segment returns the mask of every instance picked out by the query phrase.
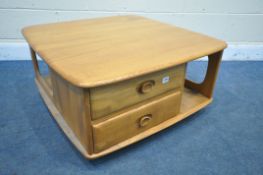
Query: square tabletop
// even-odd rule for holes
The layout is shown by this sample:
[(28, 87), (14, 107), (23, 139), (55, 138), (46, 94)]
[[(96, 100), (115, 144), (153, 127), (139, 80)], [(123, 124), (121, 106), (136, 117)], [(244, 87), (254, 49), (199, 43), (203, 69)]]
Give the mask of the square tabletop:
[(23, 29), (23, 34), (30, 46), (52, 69), (65, 79), (75, 85), (81, 87), (95, 87), (128, 79), (177, 65), (223, 50), (226, 46), (225, 42), (208, 36), (146, 18), (138, 16), (115, 16), (102, 18), (38, 25), (27, 27)]

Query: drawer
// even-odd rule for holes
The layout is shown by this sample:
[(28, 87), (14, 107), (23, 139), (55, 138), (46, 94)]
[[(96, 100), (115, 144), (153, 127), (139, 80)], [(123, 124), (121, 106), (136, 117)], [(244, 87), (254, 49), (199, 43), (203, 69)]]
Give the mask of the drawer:
[(132, 109), (128, 109), (124, 112), (114, 117), (110, 116), (108, 119), (101, 122), (96, 121), (92, 124), (94, 144), (94, 151), (97, 152), (101, 151), (105, 149), (140, 133), (152, 127), (157, 125), (166, 120), (177, 115), (179, 113), (182, 93), (179, 91), (176, 92), (174, 91), (170, 93), (161, 97), (156, 98), (143, 104), (135, 105)]
[(181, 65), (139, 77), (128, 80), (110, 85), (103, 86), (90, 89), (91, 109), (91, 113), (92, 119), (97, 119), (104, 116), (129, 106), (133, 105), (142, 101), (161, 94), (177, 88), (182, 88), (184, 84), (185, 64)]

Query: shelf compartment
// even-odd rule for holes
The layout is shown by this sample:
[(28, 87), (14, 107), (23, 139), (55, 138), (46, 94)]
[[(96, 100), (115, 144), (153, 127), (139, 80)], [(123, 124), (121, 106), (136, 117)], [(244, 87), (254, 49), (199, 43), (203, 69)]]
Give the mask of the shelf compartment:
[[(108, 154), (112, 152), (116, 151), (131, 144), (139, 141), (164, 129), (171, 126), (187, 117), (203, 108), (212, 102), (212, 98), (209, 98), (195, 91), (191, 90), (187, 88), (184, 88), (182, 98), (182, 102), (179, 114), (163, 122), (158, 125), (147, 130), (137, 135), (115, 145), (105, 150), (98, 153), (91, 153), (93, 154), (88, 153), (67, 123), (59, 111), (56, 107), (52, 99), (44, 89), (38, 79), (35, 79), (37, 86), (42, 97), (53, 117), (57, 123), (69, 139), (84, 156), (90, 159), (94, 159)], [(48, 79), (50, 78), (45, 78)]]

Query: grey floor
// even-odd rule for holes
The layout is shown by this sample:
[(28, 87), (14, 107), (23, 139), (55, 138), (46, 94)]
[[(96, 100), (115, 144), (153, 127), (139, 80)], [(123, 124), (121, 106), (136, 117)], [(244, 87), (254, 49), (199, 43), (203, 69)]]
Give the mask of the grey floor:
[[(191, 174), (239, 174), (258, 175), (263, 174), (263, 62), (223, 62), (221, 67), (213, 101), (211, 105), (181, 122), (147, 139), (107, 156), (93, 161), (85, 160), (70, 143), (55, 123), (40, 97), (33, 80), (33, 69), (30, 61), (21, 61), (5, 62), (1, 61), (0, 66), (0, 175), (59, 174), (67, 175), (86, 174), (123, 174), (127, 175), (142, 174), (180, 174), (184, 175)], [(202, 78), (200, 72), (204, 72), (206, 62), (194, 62), (189, 67), (189, 77), (196, 79)]]

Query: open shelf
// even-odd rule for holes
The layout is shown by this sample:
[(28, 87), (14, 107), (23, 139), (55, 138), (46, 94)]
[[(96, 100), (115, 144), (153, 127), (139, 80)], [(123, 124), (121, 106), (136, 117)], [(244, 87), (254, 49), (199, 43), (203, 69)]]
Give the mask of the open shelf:
[(203, 107), (209, 104), (212, 100), (212, 99), (207, 97), (196, 91), (186, 88), (184, 88), (184, 90), (182, 100), (180, 112), (179, 116), (180, 115), (182, 115), (191, 111), (195, 109), (196, 108), (200, 109), (200, 106), (204, 106)]
[(135, 136), (124, 141), (105, 150), (99, 153), (97, 153), (90, 155), (90, 158), (94, 158), (102, 156), (110, 153), (126, 146), (141, 140), (162, 130), (182, 120), (192, 114), (203, 108), (212, 102), (212, 98), (208, 98), (201, 94), (187, 88), (184, 88), (184, 89), (180, 113), (172, 118), (169, 119), (156, 126), (149, 129)]
[[(41, 95), (48, 108), (53, 115), (52, 115), (64, 132), (68, 137), (73, 144), (79, 149), (82, 154), (91, 159), (103, 156), (124, 147), (141, 140), (162, 130), (180, 121), (203, 108), (212, 102), (212, 98), (209, 98), (196, 91), (184, 87), (181, 106), (179, 114), (165, 121), (160, 124), (145, 131), (137, 135), (115, 145), (99, 153), (89, 154), (87, 152), (82, 146), (77, 138), (74, 133), (65, 121), (63, 117), (57, 109), (53, 102), (51, 98), (47, 93), (42, 87), (38, 80), (36, 78), (36, 82)], [(52, 89), (51, 77), (47, 76), (43, 78), (49, 87)]]
[[(83, 20), (69, 23), (51, 24), (36, 27), (32, 26), (23, 29), (23, 34), (29, 43), (31, 56), (34, 68), (36, 84), (42, 97), (53, 117), (68, 138), (85, 157), (91, 159), (100, 157), (132, 144), (171, 126), (203, 108), (212, 102), (212, 97), (218, 71), (222, 57), (223, 51), (227, 46), (225, 42), (200, 34), (151, 20), (135, 16), (126, 16), (122, 17), (113, 17), (99, 21), (91, 22)], [(139, 78), (162, 70), (166, 72), (171, 68), (188, 63), (204, 56), (208, 56), (208, 64), (205, 77), (201, 83), (190, 80), (185, 77), (185, 70), (174, 73), (170, 77), (179, 77), (181, 83), (178, 87), (182, 100), (171, 99), (171, 101), (164, 101), (160, 106), (157, 99), (170, 93), (167, 88), (166, 94), (155, 87), (157, 94), (149, 94), (149, 98), (156, 106), (152, 105), (145, 99), (134, 100), (128, 96), (136, 97), (127, 90), (121, 87), (122, 91), (118, 90), (117, 86), (110, 86), (118, 82), (124, 82), (135, 78)], [(100, 128), (94, 128), (103, 123), (93, 117), (95, 106), (101, 111), (106, 111), (102, 116), (110, 115), (112, 111), (123, 112), (130, 107), (136, 109), (123, 114), (129, 115), (127, 119), (119, 115), (120, 120), (113, 125), (107, 124)], [(128, 129), (130, 124), (140, 122), (142, 118), (149, 120), (152, 118), (140, 114), (158, 112), (158, 117), (154, 118), (157, 122), (137, 132)], [(105, 40), (109, 37), (109, 33), (96, 29), (101, 27), (102, 22), (108, 25), (112, 36), (118, 35), (116, 47), (97, 51), (102, 47), (109, 47), (113, 44)], [(106, 104), (114, 102), (120, 107), (124, 100), (116, 100), (119, 95), (131, 102), (135, 101), (134, 106), (126, 105), (123, 111)], [(47, 63), (49, 76), (45, 77), (47, 68), (40, 71), (37, 58), (37, 53)], [(96, 34), (90, 36), (101, 36), (92, 49), (90, 44), (92, 38), (86, 37), (87, 32)], [(101, 144), (106, 146), (98, 150), (95, 144), (99, 143), (96, 137), (100, 132), (108, 134), (101, 136)], [(128, 25), (127, 32), (120, 34), (119, 25), (123, 26), (127, 24), (136, 26), (131, 31)], [(94, 95), (94, 89), (109, 84), (109, 89), (103, 88), (96, 92), (103, 97)], [(132, 120), (128, 118), (136, 110), (140, 111)], [(111, 136), (122, 132), (124, 136), (118, 139)], [(81, 45), (81, 47), (71, 47), (73, 42), (68, 42), (71, 38), (75, 38), (73, 45)], [(104, 138), (111, 137), (116, 141), (112, 144)], [(149, 33), (150, 42), (141, 36)], [(62, 31), (61, 38), (57, 37), (57, 31)], [(168, 43), (169, 47), (163, 47), (161, 42)], [(107, 99), (102, 91), (110, 95)], [(136, 47), (130, 49), (131, 42)], [(140, 101), (141, 109), (136, 107)], [(119, 68), (110, 71), (114, 66)], [(69, 25), (71, 30), (65, 30)], [(154, 48), (151, 43), (157, 43)], [(158, 73), (161, 78), (167, 78)], [(110, 55), (105, 58), (101, 55)], [(134, 53), (136, 49), (141, 52)], [(97, 97), (99, 102), (94, 102)], [(181, 109), (178, 114), (179, 104)], [(51, 39), (53, 44), (49, 45)], [(184, 90), (182, 84), (184, 79)], [(82, 27), (88, 25), (92, 27)], [(127, 82), (127, 87), (131, 86)]]

